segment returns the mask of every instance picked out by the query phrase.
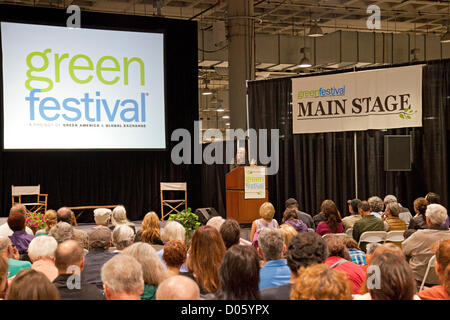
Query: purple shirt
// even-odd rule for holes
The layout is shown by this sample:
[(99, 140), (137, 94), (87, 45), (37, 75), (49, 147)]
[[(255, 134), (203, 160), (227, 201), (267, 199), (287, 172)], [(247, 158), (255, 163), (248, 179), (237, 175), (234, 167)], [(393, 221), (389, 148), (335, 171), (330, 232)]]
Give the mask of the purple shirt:
[(307, 232), (308, 230), (308, 228), (306, 224), (302, 221), (298, 219), (293, 219), (285, 221), (285, 224), (287, 224), (291, 226), (298, 232)]
[(9, 237), (13, 245), (16, 247), (20, 254), (22, 254), (27, 253), (29, 244), (33, 239), (35, 235), (30, 235), (25, 232), (27, 231), (16, 231), (10, 236)]

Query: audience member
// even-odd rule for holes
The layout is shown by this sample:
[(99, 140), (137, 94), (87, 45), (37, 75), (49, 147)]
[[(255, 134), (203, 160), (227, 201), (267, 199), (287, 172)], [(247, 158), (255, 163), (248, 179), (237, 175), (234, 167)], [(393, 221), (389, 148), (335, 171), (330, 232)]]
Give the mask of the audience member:
[(208, 226), (214, 227), (219, 232), (222, 225), (225, 221), (226, 220), (222, 217), (220, 216), (216, 216), (209, 219), (206, 224)]
[(450, 240), (445, 240), (443, 241), (439, 241), (436, 246), (435, 253), (436, 258), (435, 265), (435, 271), (439, 278), (441, 284), (424, 290), (418, 293), (418, 296), (423, 300), (450, 300)]
[(57, 224), (50, 229), (49, 236), (52, 236), (57, 242), (59, 244), (68, 240), (74, 240), (73, 227), (69, 224), (65, 222), (58, 222)]
[[(184, 227), (179, 222), (173, 221), (168, 221), (165, 226), (162, 230), (161, 234), (161, 238), (163, 243), (167, 243), (168, 241), (177, 240), (181, 241), (185, 244), (186, 236), (186, 231)], [(166, 266), (165, 262), (163, 258), (164, 248), (161, 248), (157, 253), (160, 259), (164, 266)], [(180, 268), (180, 272), (188, 272), (187, 266), (185, 262)], [(190, 255), (187, 253), (187, 257)]]
[(290, 282), (291, 272), (287, 264), (287, 260), (282, 258), (286, 250), (286, 246), (282, 234), (278, 229), (268, 228), (264, 228), (260, 231), (258, 253), (263, 258), (264, 264), (260, 271), (259, 290), (279, 286)]
[(295, 209), (286, 209), (283, 215), (282, 224), (286, 224), (291, 226), (298, 232), (307, 232), (308, 228), (306, 224), (304, 224), (302, 220), (298, 219), (297, 212)]
[(167, 270), (167, 276), (174, 276), (179, 274), (181, 266), (185, 263), (187, 256), (187, 248), (183, 241), (177, 240), (171, 240), (165, 244), (164, 249), (163, 255), (163, 259), (166, 264)]
[(273, 218), (275, 213), (275, 209), (273, 205), (269, 202), (266, 202), (261, 205), (259, 210), (259, 214), (261, 218), (254, 221), (253, 221), (251, 230), (250, 235), (250, 240), (252, 243), (258, 240), (258, 234), (255, 238), (255, 234), (258, 232), (257, 231), (265, 227), (269, 228), (273, 228), (277, 229), (279, 227), (278, 222), (274, 219)]
[(293, 300), (352, 300), (352, 291), (351, 286), (348, 282), (344, 273), (335, 270), (323, 264), (316, 264), (314, 265), (300, 268), (298, 278), (294, 281), (290, 297)]
[(326, 217), (324, 211), (324, 207), (327, 202), (326, 201), (328, 200), (324, 200), (321, 204), (320, 212), (313, 217), (314, 225), (315, 223), (315, 228), (313, 229), (317, 229), (318, 224), (323, 221), (326, 221)]
[(105, 300), (101, 290), (98, 289), (96, 285), (85, 282), (81, 276), (81, 273), (84, 267), (84, 261), (83, 248), (80, 246), (78, 241), (72, 240), (68, 240), (58, 245), (58, 246), (55, 252), (55, 264), (58, 270), (59, 275), (53, 282), (60, 294), (61, 300)]
[(169, 278), (163, 281), (158, 287), (156, 294), (156, 300), (198, 300), (200, 297), (200, 291), (198, 286), (196, 282), (190, 278), (185, 276), (177, 275)]
[(320, 222), (317, 227), (316, 230), (317, 233), (322, 236), (326, 234), (333, 233), (343, 233), (344, 231), (343, 225), (341, 220), (341, 216), (335, 204), (332, 200), (325, 200), (322, 206), (322, 211), (325, 215), (326, 220)]
[(9, 237), (11, 241), (12, 245), (16, 247), (20, 255), (24, 255), (27, 254), (28, 250), (29, 243), (33, 240), (34, 236), (26, 233), (25, 228), (25, 224), (26, 220), (25, 215), (17, 211), (13, 211), (9, 216), (7, 220), (9, 227), (14, 233)]
[(37, 236), (41, 236), (48, 235), (50, 230), (57, 222), (57, 213), (55, 210), (51, 209), (49, 210), (47, 210), (44, 215), (44, 221), (46, 225), (47, 226), (43, 229), (38, 230), (35, 235), (37, 238)]
[(94, 210), (94, 220), (97, 226), (105, 226), (109, 228), (111, 220), (111, 210), (107, 208), (98, 208)]
[(427, 199), (428, 204), (440, 204), (440, 198), (439, 194), (433, 193), (434, 192), (429, 192), (425, 197), (426, 201)]
[(54, 261), (55, 257), (55, 252), (57, 248), (58, 244), (54, 238), (50, 236), (41, 236), (33, 239), (29, 246), (28, 253), (30, 260), (32, 263), (32, 269), (43, 273), (48, 278), (51, 283), (55, 280), (58, 275), (58, 270), (55, 265)]
[(359, 248), (357, 242), (351, 237), (345, 237), (343, 240), (344, 244), (348, 251), (350, 255), (351, 259), (352, 262), (361, 266), (363, 266), (367, 264), (366, 260), (366, 256), (364, 252)]
[(122, 253), (131, 256), (137, 260), (140, 264), (142, 268), (143, 274), (144, 284), (144, 290), (141, 296), (141, 300), (155, 300), (156, 289), (160, 283), (166, 279), (167, 275), (165, 270), (157, 254), (155, 249), (149, 244), (144, 242), (139, 242), (125, 249)]
[(113, 209), (111, 217), (112, 226), (110, 226), (111, 231), (112, 230), (119, 225), (127, 225), (132, 228), (134, 233), (136, 234), (136, 229), (135, 225), (128, 220), (125, 207), (123, 205), (119, 205)]
[(331, 268), (346, 273), (348, 277), (348, 281), (352, 284), (353, 293), (358, 293), (364, 281), (365, 277), (365, 273), (359, 265), (353, 263), (350, 255), (341, 238), (336, 236), (329, 236), (325, 238), (328, 248), (329, 256), (324, 263)]
[(130, 246), (134, 243), (135, 235), (133, 230), (130, 226), (123, 224), (124, 225), (119, 225), (115, 227), (113, 232), (112, 233), (112, 242), (115, 248), (116, 249), (112, 252), (115, 253), (119, 253), (126, 248)]
[[(130, 255), (124, 254), (118, 254), (103, 265), (101, 272), (101, 276), (105, 293), (105, 297), (109, 300), (140, 300), (145, 286), (142, 266), (137, 260)], [(152, 247), (147, 244), (150, 248)]]
[(366, 261), (366, 265), (362, 265), (361, 267), (366, 273), (367, 271), (368, 265), (369, 265), (373, 257), (375, 250), (382, 244), (378, 243), (368, 243), (366, 247), (366, 253), (365, 257)]
[(297, 212), (298, 219), (302, 221), (308, 228), (315, 229), (315, 225), (313, 219), (310, 214), (303, 212), (299, 210), (299, 204), (296, 199), (292, 198), (290, 198), (286, 200), (285, 205), (285, 209), (295, 209)]
[(381, 219), (382, 217), (384, 207), (384, 203), (382, 199), (377, 196), (372, 196), (367, 200), (369, 204), (370, 208), (370, 214), (373, 215), (378, 218)]
[(358, 206), (361, 202), (361, 200), (357, 199), (352, 199), (354, 200), (349, 200), (347, 201), (348, 207), (350, 214), (349, 216), (343, 218), (342, 221), (344, 228), (345, 231), (351, 228), (352, 228), (356, 221), (358, 221), (361, 219), (361, 215), (360, 215), (358, 210)]
[(260, 290), (261, 298), (263, 300), (289, 300), (292, 285), (299, 274), (298, 272), (299, 268), (322, 263), (326, 260), (328, 253), (327, 245), (323, 238), (314, 232), (308, 232), (306, 233), (300, 233), (291, 239), (286, 251), (287, 264), (291, 272), (290, 279), (288, 283), (278, 286)]
[(404, 258), (390, 252), (385, 252), (382, 254), (378, 254), (374, 256), (368, 269), (366, 284), (368, 291), (366, 294), (356, 294), (352, 297), (356, 300), (413, 300), (420, 299), (415, 295), (416, 289), (416, 285), (411, 268), (405, 260)]
[(89, 252), (85, 255), (84, 266), (81, 276), (84, 282), (95, 285), (102, 291), (103, 285), (100, 273), (103, 265), (115, 255), (109, 251), (109, 249), (111, 242), (111, 230), (105, 226), (95, 226), (88, 232), (89, 248)]
[(240, 228), (239, 224), (236, 220), (232, 219), (226, 219), (222, 224), (219, 231), (221, 235), (227, 250), (231, 247), (236, 244), (240, 244)]
[[(27, 211), (25, 206), (21, 204), (15, 204), (15, 205), (11, 207), (9, 214), (16, 213), (18, 212), (21, 213), (26, 217), (26, 213)], [(7, 237), (12, 235), (13, 234), (13, 230), (11, 230), (7, 222), (0, 226), (0, 236), (5, 236)], [(25, 230), (27, 234), (32, 235), (33, 235), (33, 231), (28, 227), (26, 227)]]
[(5, 298), (6, 292), (8, 288), (8, 276), (7, 278), (8, 272), (8, 264), (7, 259), (1, 258), (0, 256), (0, 300), (4, 300)]
[[(382, 220), (371, 214), (371, 208), (368, 201), (362, 201), (359, 205), (358, 209), (360, 214), (363, 217), (353, 225), (353, 232), (352, 234), (354, 239), (359, 243), (360, 238), (363, 233), (369, 231), (384, 231), (384, 224)], [(361, 250), (365, 251), (366, 243), (362, 241), (360, 245)]]
[(220, 269), (220, 275), (221, 287), (216, 295), (216, 299), (221, 300), (259, 300), (259, 292), (258, 288), (259, 282), (259, 258), (257, 252), (253, 247), (249, 246), (233, 245), (225, 254)]
[(58, 291), (54, 284), (52, 284), (46, 276), (42, 273), (32, 269), (26, 269), (20, 271), (16, 276), (14, 280), (9, 287), (6, 293), (6, 300), (59, 300), (60, 298)]
[(24, 269), (31, 268), (32, 264), (28, 261), (23, 261), (19, 260), (20, 255), (17, 249), (13, 246), (9, 237), (0, 236), (0, 258), (7, 259), (8, 267), (8, 272), (7, 277), (9, 279), (15, 276), (20, 270)]
[(282, 224), (278, 230), (280, 231), (283, 237), (284, 241), (284, 243), (286, 246), (287, 247), (289, 243), (292, 238), (293, 237), (299, 233), (290, 225), (288, 224)]
[(396, 202), (389, 202), (386, 204), (386, 208), (384, 214), (385, 219), (384, 224), (384, 230), (387, 231), (394, 231), (396, 230), (403, 231), (407, 229), (407, 225), (404, 220), (400, 219), (399, 217), (400, 211), (400, 207), (398, 203)]
[(412, 216), (408, 208), (404, 207), (398, 202), (397, 198), (393, 195), (386, 195), (384, 199), (384, 205), (386, 209), (389, 203), (396, 203), (399, 207), (399, 213), (398, 217), (405, 222), (406, 226), (408, 226), (412, 218)]
[(219, 232), (216, 228), (209, 226), (200, 226), (194, 233), (192, 237), (189, 254), (187, 261), (188, 273), (181, 273), (182, 275), (186, 275), (197, 281), (202, 295), (217, 292), (220, 288), (219, 271), (226, 248)]
[(70, 209), (66, 207), (63, 207), (57, 210), (57, 221), (60, 222), (65, 222), (69, 224), (73, 227), (73, 240), (76, 240), (80, 245), (83, 249), (89, 250), (88, 237), (87, 233), (83, 230), (79, 230), (75, 228), (76, 224), (74, 213)]
[[(429, 261), (433, 254), (430, 249), (433, 243), (442, 240), (450, 239), (450, 232), (448, 228), (444, 226), (445, 221), (447, 217), (447, 210), (442, 205), (436, 204), (429, 204), (426, 210), (426, 221), (429, 228), (416, 231), (408, 238), (402, 242), (402, 248), (404, 253), (409, 259), (409, 263), (413, 271), (415, 279), (420, 282), (423, 278)], [(427, 284), (439, 284), (439, 280), (433, 269), (431, 269), (427, 278)]]
[(155, 212), (151, 211), (145, 215), (140, 229), (137, 233), (137, 238), (139, 241), (147, 243), (151, 245), (163, 245), (163, 242), (161, 241), (160, 226), (160, 220)]
[(428, 227), (427, 223), (426, 222), (426, 218), (425, 213), (428, 205), (428, 201), (424, 198), (422, 197), (418, 197), (414, 202), (414, 210), (416, 214), (415, 215), (410, 222), (408, 229), (418, 230), (419, 229), (427, 229)]

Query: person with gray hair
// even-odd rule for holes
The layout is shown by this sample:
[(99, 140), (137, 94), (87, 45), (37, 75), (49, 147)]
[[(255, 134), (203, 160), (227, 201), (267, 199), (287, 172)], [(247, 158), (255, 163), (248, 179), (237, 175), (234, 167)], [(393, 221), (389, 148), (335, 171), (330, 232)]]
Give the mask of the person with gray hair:
[(85, 257), (84, 269), (81, 275), (84, 281), (88, 283), (96, 285), (99, 289), (103, 289), (103, 284), (101, 280), (100, 272), (103, 265), (115, 255), (108, 250), (110, 246), (111, 240), (111, 231), (108, 227), (104, 226), (97, 226), (88, 231), (89, 247), (89, 251)]
[(383, 215), (384, 219), (385, 217), (384, 226), (385, 231), (406, 230), (407, 229), (407, 225), (404, 220), (400, 219), (399, 216), (401, 208), (399, 204), (396, 202), (388, 202), (386, 205), (386, 209)]
[(54, 238), (50, 236), (40, 236), (33, 239), (30, 244), (28, 250), (28, 255), (32, 264), (32, 269), (41, 272), (52, 282), (58, 275), (58, 270), (56, 267), (54, 262), (55, 254), (58, 244)]
[(76, 224), (75, 216), (72, 210), (67, 207), (63, 207), (57, 210), (57, 221), (60, 222), (66, 222), (73, 226), (73, 239), (79, 242), (80, 246), (85, 249), (88, 250), (88, 237), (86, 232), (82, 230), (79, 230), (75, 228)]
[(112, 233), (112, 242), (116, 250), (112, 253), (118, 253), (126, 248), (130, 246), (134, 243), (135, 235), (134, 231), (133, 230), (130, 226), (126, 225), (118, 225), (114, 230)]
[(141, 264), (143, 272), (143, 276), (145, 285), (143, 293), (141, 295), (141, 300), (155, 300), (156, 289), (161, 282), (166, 279), (167, 275), (165, 270), (154, 248), (150, 244), (142, 242), (138, 242), (123, 250), (122, 254), (128, 255), (133, 257)]
[[(175, 221), (168, 221), (164, 227), (161, 232), (161, 239), (164, 244), (168, 242), (173, 240), (177, 240), (185, 242), (185, 238), (186, 232), (184, 227), (179, 222)], [(163, 258), (164, 248), (161, 248), (157, 253), (164, 267), (166, 268), (166, 264)], [(180, 268), (180, 272), (188, 272), (187, 267), (185, 262)]]
[(215, 228), (220, 232), (220, 228), (221, 226), (225, 220), (223, 217), (219, 216), (214, 216), (216, 217), (213, 217), (207, 221), (206, 225), (211, 226)]
[[(428, 229), (421, 229), (416, 231), (412, 235), (402, 242), (402, 248), (403, 252), (409, 259), (409, 263), (413, 271), (415, 278), (418, 282), (421, 282), (427, 269), (428, 263), (433, 254), (430, 247), (437, 241), (450, 239), (450, 231), (444, 224), (447, 218), (447, 212), (446, 208), (439, 204), (429, 204), (425, 212)], [(426, 283), (428, 285), (435, 285), (440, 283), (438, 277), (435, 272), (434, 268), (431, 268)]]
[(7, 278), (9, 279), (15, 276), (20, 270), (24, 269), (31, 268), (32, 264), (28, 261), (23, 261), (19, 260), (20, 255), (17, 249), (13, 246), (9, 237), (5, 236), (0, 236), (0, 258), (7, 260), (8, 266)]
[(111, 217), (112, 226), (109, 228), (112, 230), (119, 225), (127, 225), (133, 229), (134, 233), (136, 233), (136, 229), (135, 225), (128, 220), (125, 207), (122, 205), (118, 205), (120, 206), (115, 207), (112, 212)]
[(384, 204), (386, 208), (389, 203), (396, 203), (399, 205), (400, 211), (398, 217), (404, 221), (405, 221), (407, 227), (409, 224), (411, 219), (413, 218), (411, 213), (408, 208), (404, 207), (398, 202), (397, 198), (393, 195), (386, 195), (384, 199)]
[(136, 259), (129, 255), (123, 254), (118, 254), (102, 266), (101, 274), (105, 295), (108, 300), (140, 300), (140, 297), (144, 290), (144, 280), (142, 266)]
[(384, 205), (383, 201), (380, 197), (376, 196), (372, 196), (367, 200), (369, 204), (371, 212), (370, 214), (375, 216), (380, 219), (382, 219), (382, 215), (384, 207)]
[(109, 227), (111, 219), (111, 210), (107, 208), (98, 208), (94, 210), (94, 218), (96, 225), (104, 226)]
[(260, 276), (259, 289), (269, 288), (279, 286), (288, 283), (291, 277), (291, 271), (287, 264), (287, 260), (282, 258), (286, 250), (286, 247), (283, 236), (278, 229), (270, 228), (263, 228), (259, 234), (258, 243), (259, 245), (257, 251), (264, 261), (264, 265), (260, 270)]
[(69, 223), (65, 222), (58, 222), (57, 224), (50, 229), (49, 236), (52, 236), (57, 242), (59, 244), (65, 241), (70, 240), (74, 238), (73, 229), (73, 228)]
[(156, 292), (156, 300), (199, 300), (200, 296), (200, 290), (196, 282), (190, 278), (185, 276), (180, 275), (176, 275), (169, 278), (160, 283)]

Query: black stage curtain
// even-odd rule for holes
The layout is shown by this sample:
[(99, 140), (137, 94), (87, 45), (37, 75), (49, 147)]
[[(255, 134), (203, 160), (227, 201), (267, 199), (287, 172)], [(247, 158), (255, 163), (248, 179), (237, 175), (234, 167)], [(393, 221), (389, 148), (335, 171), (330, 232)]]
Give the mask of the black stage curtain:
[[(358, 195), (360, 199), (366, 199), (371, 196), (376, 195), (383, 197), (387, 194), (395, 194), (401, 203), (412, 211), (414, 199), (431, 191), (441, 194), (442, 205), (447, 206), (449, 197), (448, 180), (449, 134), (450, 68), (450, 60), (428, 62), (423, 71), (423, 127), (388, 130), (372, 130), (357, 132), (358, 182)], [(345, 132), (292, 135), (291, 92), (291, 78), (249, 82), (248, 88), (250, 127), (257, 129), (280, 129), (280, 168), (278, 174), (269, 177), (269, 199), (275, 206), (277, 211), (276, 218), (281, 221), (285, 200), (290, 197), (294, 197), (299, 201), (301, 209), (314, 215), (319, 212), (321, 202), (326, 199), (334, 199), (342, 215), (348, 214), (346, 201), (355, 197), (354, 132)], [(411, 134), (413, 138), (413, 170), (409, 172), (384, 172), (384, 138), (385, 134)]]

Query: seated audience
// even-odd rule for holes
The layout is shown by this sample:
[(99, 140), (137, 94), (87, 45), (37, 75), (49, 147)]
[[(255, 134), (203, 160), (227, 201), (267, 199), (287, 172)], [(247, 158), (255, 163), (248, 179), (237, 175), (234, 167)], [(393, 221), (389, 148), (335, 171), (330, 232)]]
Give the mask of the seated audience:
[(440, 198), (439, 194), (437, 194), (433, 192), (429, 192), (425, 197), (426, 201), (427, 199), (428, 204), (441, 204), (440, 202)]
[(278, 222), (274, 219), (273, 218), (275, 213), (275, 209), (273, 205), (269, 202), (266, 202), (261, 205), (259, 210), (259, 214), (261, 218), (256, 220), (252, 222), (252, 225), (250, 235), (250, 240), (252, 243), (256, 241), (257, 241), (258, 235), (255, 240), (255, 235), (257, 231), (265, 227), (269, 228), (273, 228), (277, 229), (279, 227)]
[(322, 204), (321, 212), (325, 214), (325, 220), (320, 222), (317, 226), (316, 231), (318, 234), (322, 236), (326, 234), (333, 233), (343, 233), (344, 231), (342, 222), (340, 214), (335, 204), (332, 200), (325, 200)]
[(220, 268), (220, 277), (221, 287), (215, 297), (219, 300), (259, 300), (259, 292), (258, 288), (259, 282), (259, 258), (255, 249), (250, 246), (246, 246), (234, 245), (225, 253), (222, 264)]
[(209, 219), (206, 224), (208, 226), (214, 227), (216, 230), (220, 231), (220, 229), (222, 225), (225, 221), (226, 220), (222, 217), (220, 216), (216, 216)]
[(85, 282), (81, 276), (81, 273), (84, 267), (84, 261), (83, 248), (80, 246), (78, 241), (72, 240), (68, 240), (60, 244), (59, 244), (55, 252), (55, 266), (57, 267), (59, 275), (53, 282), (59, 292), (61, 300), (105, 300), (101, 290), (98, 289), (96, 285)]
[(113, 209), (111, 217), (112, 226), (109, 227), (113, 231), (116, 226), (121, 225), (127, 225), (132, 228), (134, 233), (136, 234), (136, 229), (135, 225), (128, 220), (125, 207), (121, 205), (119, 205)]
[[(366, 284), (368, 292), (365, 294), (356, 294), (353, 296), (354, 300), (413, 300), (420, 299), (415, 295), (416, 289), (416, 283), (415, 283), (412, 271), (405, 259), (391, 252), (383, 252), (385, 253), (375, 255), (368, 269)], [(375, 265), (377, 269), (372, 269)]]
[(98, 208), (94, 210), (94, 220), (97, 226), (105, 226), (109, 228), (111, 220), (111, 210), (107, 208)]
[(366, 252), (365, 256), (366, 264), (361, 266), (364, 271), (367, 272), (368, 265), (369, 265), (373, 257), (375, 250), (382, 244), (378, 243), (368, 243), (366, 247)]
[(361, 251), (356, 242), (353, 238), (349, 237), (345, 237), (343, 240), (344, 244), (346, 247), (350, 255), (351, 259), (352, 262), (361, 266), (363, 266), (367, 264), (366, 259), (366, 254), (362, 251)]
[[(133, 256), (126, 254), (118, 254), (103, 265), (101, 272), (101, 276), (103, 284), (105, 296), (107, 300), (141, 300), (141, 296), (144, 291), (144, 273), (141, 265)], [(151, 248), (151, 246), (147, 244), (147, 246)]]
[(160, 220), (155, 212), (151, 211), (145, 215), (140, 229), (137, 233), (137, 238), (139, 241), (147, 243), (151, 245), (163, 245), (163, 242), (161, 241), (160, 228)]
[(167, 276), (166, 272), (154, 248), (149, 244), (144, 242), (140, 242), (132, 245), (124, 250), (123, 250), (122, 254), (131, 256), (137, 260), (140, 264), (142, 268), (144, 283), (144, 290), (141, 294), (141, 300), (155, 300), (156, 289), (161, 282), (164, 281)]
[(423, 300), (450, 300), (450, 240), (445, 240), (443, 241), (439, 241), (436, 247), (435, 254), (436, 258), (435, 263), (435, 271), (439, 278), (441, 284), (424, 290), (418, 293), (418, 296)]
[(55, 252), (58, 245), (57, 241), (51, 236), (41, 236), (33, 239), (29, 246), (28, 253), (30, 260), (32, 263), (32, 269), (43, 273), (49, 280), (51, 283), (58, 275), (58, 270), (55, 265), (54, 260), (55, 256)]
[(200, 296), (200, 291), (197, 283), (190, 278), (185, 276), (177, 275), (169, 278), (160, 283), (156, 292), (156, 300), (199, 300)]
[(220, 288), (219, 270), (226, 251), (224, 243), (219, 232), (216, 228), (209, 226), (200, 226), (194, 233), (192, 237), (187, 263), (188, 273), (179, 273), (188, 276), (197, 281), (202, 295), (217, 292)]
[(314, 225), (315, 223), (315, 228), (313, 229), (317, 229), (319, 223), (323, 221), (326, 221), (326, 217), (323, 208), (324, 210), (324, 207), (327, 202), (327, 200), (324, 200), (321, 204), (320, 212), (313, 217)]
[(323, 264), (316, 264), (308, 267), (301, 267), (299, 271), (299, 275), (293, 284), (290, 296), (291, 300), (352, 300), (352, 291), (351, 286), (348, 282), (344, 273), (335, 270)]
[(384, 230), (387, 231), (391, 231), (398, 230), (402, 231), (407, 229), (407, 225), (404, 220), (403, 220), (399, 218), (400, 211), (400, 207), (398, 203), (394, 202), (388, 202), (386, 205), (386, 209), (383, 215), (384, 218), (385, 216), (384, 226)]
[(8, 273), (7, 277), (9, 279), (15, 276), (20, 270), (24, 269), (31, 268), (32, 264), (28, 261), (23, 261), (19, 260), (20, 256), (18, 250), (13, 246), (9, 237), (0, 236), (0, 258), (7, 259), (8, 267)]
[(298, 219), (297, 212), (295, 209), (286, 209), (283, 215), (282, 224), (287, 224), (291, 226), (298, 232), (307, 232), (308, 228), (306, 224), (304, 224), (302, 220)]
[(103, 287), (100, 272), (103, 265), (115, 255), (109, 251), (109, 249), (111, 242), (111, 230), (105, 226), (97, 226), (88, 231), (89, 247), (89, 252), (85, 255), (84, 266), (81, 276), (84, 282), (95, 285), (101, 290)]
[(354, 200), (349, 200), (347, 201), (348, 207), (350, 214), (349, 216), (343, 218), (342, 221), (344, 228), (345, 231), (351, 228), (352, 228), (356, 221), (358, 221), (362, 218), (360, 214), (359, 213), (358, 206), (360, 202), (361, 204), (361, 200), (357, 199), (352, 199)]
[[(15, 204), (15, 205), (11, 207), (9, 214), (16, 213), (18, 212), (23, 214), (25, 218), (26, 217), (26, 213), (27, 211), (25, 206), (21, 204)], [(13, 234), (13, 230), (11, 230), (7, 222), (6, 222), (0, 226), (0, 236), (5, 236), (7, 237), (12, 235)], [(33, 231), (28, 227), (26, 227), (25, 230), (27, 234), (32, 235), (33, 235)]]
[(384, 199), (384, 205), (386, 209), (389, 203), (396, 203), (399, 207), (399, 213), (398, 217), (405, 222), (406, 226), (408, 226), (412, 218), (412, 216), (408, 208), (403, 207), (398, 201), (396, 197), (393, 195), (387, 195)]
[[(436, 241), (450, 239), (450, 232), (448, 228), (444, 226), (445, 221), (447, 217), (447, 210), (442, 205), (436, 204), (431, 204), (427, 206), (426, 215), (426, 221), (429, 228), (416, 231), (408, 238), (402, 242), (402, 248), (404, 253), (409, 259), (409, 263), (413, 271), (415, 279), (419, 282), (423, 280), (428, 264), (429, 260), (432, 256), (431, 247)], [(433, 269), (431, 269), (427, 278), (426, 284), (431, 285), (439, 284), (439, 280)]]
[(416, 214), (415, 215), (410, 222), (408, 229), (412, 229), (416, 230), (421, 229), (427, 229), (428, 227), (427, 223), (426, 222), (426, 218), (425, 213), (428, 205), (428, 201), (424, 198), (422, 197), (418, 197), (414, 202), (414, 210)]
[(251, 242), (248, 241), (240, 237), (240, 226), (238, 222), (236, 220), (232, 219), (226, 219), (222, 224), (219, 231), (221, 234), (222, 238), (224, 241), (226, 248), (229, 249), (232, 245), (236, 244), (245, 245), (251, 245)]
[(183, 241), (177, 240), (171, 240), (165, 244), (164, 249), (163, 255), (163, 259), (166, 264), (167, 270), (167, 276), (174, 276), (179, 274), (181, 266), (185, 263), (187, 256), (187, 248)]
[(290, 279), (288, 283), (278, 286), (261, 290), (260, 289), (261, 299), (264, 300), (289, 300), (292, 285), (299, 274), (298, 271), (301, 267), (306, 267), (311, 265), (323, 263), (326, 260), (328, 253), (327, 245), (323, 238), (314, 232), (299, 233), (294, 237), (290, 241), (286, 251), (287, 263), (291, 273)]
[(26, 218), (24, 214), (18, 211), (10, 213), (10, 214), (7, 220), (9, 227), (14, 233), (9, 237), (13, 246), (16, 247), (20, 255), (27, 254), (28, 250), (29, 243), (33, 240), (34, 236), (29, 234), (25, 232), (25, 226)]
[(377, 196), (372, 196), (367, 200), (369, 204), (370, 208), (370, 214), (380, 219), (382, 219), (382, 216), (384, 207), (384, 203), (382, 199)]
[(115, 250), (114, 249), (113, 253), (119, 253), (126, 248), (130, 246), (134, 243), (135, 235), (133, 229), (127, 225), (118, 225), (114, 230), (112, 233), (112, 242), (114, 246)]
[(6, 299), (5, 298), (6, 292), (8, 288), (8, 281), (7, 277), (8, 273), (8, 264), (7, 259), (1, 258), (0, 259), (0, 300)]
[(74, 238), (73, 227), (69, 224), (65, 222), (58, 222), (57, 224), (50, 229), (49, 236), (53, 237), (57, 242), (59, 244), (68, 240), (74, 240)]
[(302, 221), (307, 227), (308, 228), (315, 229), (315, 225), (313, 219), (310, 214), (303, 212), (299, 210), (299, 204), (297, 200), (293, 198), (290, 198), (286, 200), (285, 205), (285, 209), (294, 209), (296, 210), (298, 219)]
[[(363, 217), (358, 221), (354, 223), (352, 237), (359, 243), (360, 238), (363, 233), (369, 231), (384, 231), (384, 224), (382, 220), (371, 214), (371, 208), (368, 201), (362, 201), (359, 205), (358, 209), (360, 214)], [(365, 251), (366, 246), (366, 242), (361, 242), (360, 247), (362, 251)]]
[(299, 233), (290, 225), (288, 224), (282, 224), (278, 230), (280, 231), (283, 237), (284, 241), (284, 243), (286, 246), (287, 247), (289, 243), (292, 238), (293, 237)]
[(291, 277), (291, 272), (287, 264), (287, 260), (282, 258), (286, 250), (286, 246), (282, 234), (278, 229), (268, 228), (263, 228), (259, 235), (259, 242), (258, 253), (263, 258), (264, 264), (260, 271), (260, 277), (259, 288), (260, 290), (278, 286), (288, 283)]
[(50, 230), (57, 222), (57, 213), (55, 210), (51, 209), (49, 210), (47, 210), (44, 215), (44, 221), (46, 225), (47, 226), (43, 229), (37, 231), (35, 235), (36, 237), (39, 236), (48, 235)]
[[(177, 240), (181, 241), (185, 244), (186, 236), (186, 231), (184, 227), (179, 222), (173, 221), (168, 221), (165, 226), (162, 230), (161, 234), (161, 238), (163, 243), (167, 243), (168, 241)], [(163, 248), (157, 252), (160, 259), (165, 267), (165, 262), (163, 259), (164, 248)], [(180, 268), (180, 272), (188, 272), (187, 266), (185, 262)], [(187, 257), (190, 256), (188, 252)]]
[(6, 300), (59, 300), (60, 298), (58, 291), (54, 284), (52, 284), (46, 276), (42, 273), (32, 269), (27, 269), (25, 270), (21, 270), (16, 276), (14, 280), (9, 287), (6, 293)]
[(365, 273), (359, 265), (353, 263), (349, 253), (342, 239), (336, 236), (329, 236), (324, 239), (327, 243), (329, 255), (324, 263), (332, 269), (337, 269), (335, 270), (341, 271), (347, 274), (348, 280), (351, 284), (353, 293), (358, 293), (364, 281), (365, 277)]
[(70, 209), (66, 207), (63, 207), (57, 210), (57, 221), (60, 222), (65, 222), (69, 224), (73, 227), (73, 239), (79, 242), (80, 246), (84, 249), (88, 250), (89, 249), (88, 238), (87, 234), (84, 230), (79, 230), (75, 228), (76, 224), (74, 213)]

